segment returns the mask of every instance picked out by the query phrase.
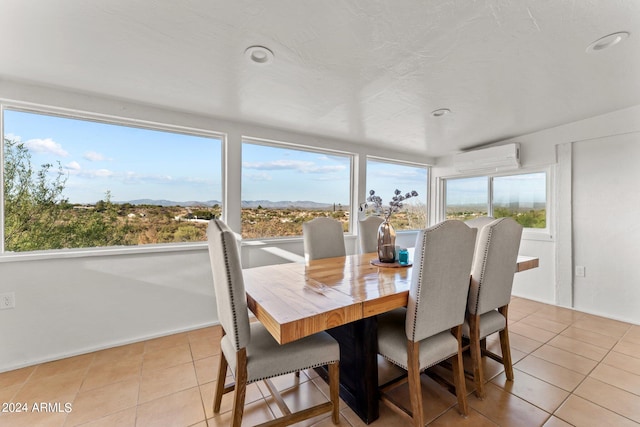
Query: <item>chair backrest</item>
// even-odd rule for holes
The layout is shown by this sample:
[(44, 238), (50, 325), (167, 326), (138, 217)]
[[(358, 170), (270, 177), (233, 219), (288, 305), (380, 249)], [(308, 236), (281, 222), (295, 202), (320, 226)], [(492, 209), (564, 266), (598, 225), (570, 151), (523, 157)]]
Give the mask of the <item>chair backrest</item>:
[(346, 256), (346, 253), (342, 223), (331, 218), (323, 217), (319, 217), (307, 222), (303, 223), (303, 238), (305, 258), (307, 261), (316, 259), (342, 256)]
[(362, 220), (359, 221), (359, 227), (358, 232), (360, 253), (364, 253), (377, 252), (377, 236), (379, 225), (384, 221), (383, 218), (376, 216), (370, 216)]
[(420, 231), (417, 237), (414, 257), (405, 328), (408, 340), (418, 341), (463, 323), (464, 321), (471, 268), (477, 229), (466, 226), (463, 222), (456, 220), (448, 220)]
[(207, 232), (209, 253), (213, 277), (217, 309), (219, 320), (226, 333), (230, 338), (236, 351), (247, 346), (250, 340), (250, 332), (248, 311), (242, 271), (236, 236), (225, 223), (217, 219), (209, 221)]
[(495, 220), (495, 218), (490, 216), (480, 216), (482, 217), (478, 217), (465, 221), (465, 224), (470, 227), (476, 228), (480, 230), (481, 229), (486, 225), (490, 223)]
[(472, 276), (467, 306), (469, 313), (480, 315), (492, 310), (509, 304), (523, 227), (511, 218), (500, 218), (493, 221), (481, 229), (477, 240), (474, 262), (471, 272)]

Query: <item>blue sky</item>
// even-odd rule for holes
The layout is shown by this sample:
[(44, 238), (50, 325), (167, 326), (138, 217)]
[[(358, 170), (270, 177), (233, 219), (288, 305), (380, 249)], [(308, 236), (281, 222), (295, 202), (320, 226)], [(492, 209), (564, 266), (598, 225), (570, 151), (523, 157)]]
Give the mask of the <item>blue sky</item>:
[[(6, 137), (24, 142), (32, 157), (32, 165), (37, 169), (43, 163), (61, 164), (67, 177), (64, 195), (72, 203), (93, 203), (104, 198), (107, 191), (111, 192), (112, 201), (126, 201), (139, 199), (172, 200), (177, 202), (221, 200), (221, 141), (217, 139), (50, 116), (9, 110), (4, 110), (4, 129)], [(290, 149), (256, 144), (243, 144), (242, 200), (296, 201), (301, 200), (348, 205), (350, 198), (350, 158), (346, 156)], [(408, 203), (426, 203), (427, 170), (423, 168), (370, 160), (367, 169), (366, 192), (372, 189), (388, 203), (397, 187), (404, 193), (416, 190), (420, 195)], [(545, 200), (544, 173), (494, 178), (494, 202), (507, 203), (515, 196), (524, 205)], [(487, 203), (487, 177), (449, 180), (447, 195), (449, 204), (464, 203)]]
[(44, 163), (61, 164), (67, 177), (64, 193), (71, 203), (93, 203), (104, 198), (106, 192), (110, 190), (112, 201), (124, 201), (147, 198), (181, 201), (198, 200), (221, 200), (221, 142), (215, 139), (165, 132), (36, 114), (4, 110), (4, 131), (7, 138), (21, 140), (31, 153), (33, 167), (37, 169)]

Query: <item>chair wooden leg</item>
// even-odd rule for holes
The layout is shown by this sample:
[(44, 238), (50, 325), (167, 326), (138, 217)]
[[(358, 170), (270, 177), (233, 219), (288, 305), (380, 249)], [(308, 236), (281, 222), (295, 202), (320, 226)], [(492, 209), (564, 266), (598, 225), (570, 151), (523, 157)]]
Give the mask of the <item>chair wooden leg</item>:
[(470, 348), (473, 370), (474, 381), (476, 388), (475, 394), (479, 399), (483, 399), (485, 397), (484, 388), (484, 380), (482, 364), (482, 356), (479, 333), (479, 326), (480, 316), (469, 314), (468, 320), (469, 326), (470, 344)]
[(339, 363), (337, 362), (329, 365), (329, 378), (330, 398), (332, 405), (332, 421), (334, 425), (339, 424)]
[(462, 356), (462, 330), (461, 326), (456, 326), (452, 331), (458, 342), (458, 354), (452, 358), (452, 367), (454, 378), (455, 390), (458, 401), (459, 410), (462, 415), (467, 416), (468, 412), (466, 397), (466, 390), (465, 377)]
[(215, 393), (214, 399), (213, 412), (218, 414), (220, 410), (222, 397), (225, 392), (225, 381), (228, 364), (224, 354), (221, 353)]
[(236, 369), (235, 380), (236, 384), (235, 389), (232, 413), (232, 427), (241, 427), (246, 392), (247, 374), (247, 365), (246, 348), (241, 348), (236, 354), (237, 359), (236, 364), (237, 364)]
[(505, 371), (505, 374), (508, 380), (513, 380), (514, 378), (510, 348), (509, 336), (508, 331), (508, 305), (499, 308), (498, 311), (504, 316), (506, 321), (505, 328), (499, 332), (500, 342), (502, 354), (502, 360)]
[(420, 378), (419, 359), (419, 342), (408, 341), (407, 340), (408, 360), (408, 373), (409, 391), (412, 411), (413, 425), (423, 427), (425, 423), (424, 418), (422, 400), (422, 394)]

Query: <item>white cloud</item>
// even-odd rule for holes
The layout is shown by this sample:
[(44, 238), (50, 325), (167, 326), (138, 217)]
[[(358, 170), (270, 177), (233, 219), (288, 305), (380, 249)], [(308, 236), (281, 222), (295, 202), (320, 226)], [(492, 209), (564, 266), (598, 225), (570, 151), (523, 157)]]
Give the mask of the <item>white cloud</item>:
[(79, 163), (75, 161), (72, 161), (65, 165), (65, 168), (71, 171), (78, 171), (82, 168), (81, 167)]
[(60, 144), (54, 141), (50, 137), (45, 139), (32, 139), (25, 142), (25, 146), (30, 150), (34, 152), (48, 153), (64, 157), (68, 156), (68, 152), (64, 150)]
[(244, 162), (242, 166), (246, 169), (261, 170), (292, 170), (304, 173), (326, 173), (345, 170), (345, 166), (340, 165), (328, 166), (319, 166), (313, 162), (309, 161), (289, 160), (274, 160), (276, 161), (262, 162)]
[(107, 160), (107, 158), (102, 154), (97, 152), (91, 151), (84, 153), (83, 158), (90, 161), (100, 161)]

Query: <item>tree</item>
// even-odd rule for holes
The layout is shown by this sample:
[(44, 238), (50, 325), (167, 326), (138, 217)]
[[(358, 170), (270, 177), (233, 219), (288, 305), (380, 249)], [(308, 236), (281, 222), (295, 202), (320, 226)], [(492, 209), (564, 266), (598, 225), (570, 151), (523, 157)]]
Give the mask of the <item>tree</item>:
[(123, 243), (128, 224), (119, 224), (116, 210), (110, 200), (109, 191), (102, 205), (102, 213), (91, 210), (69, 209), (69, 204), (63, 193), (67, 178), (59, 161), (56, 168), (51, 164), (43, 164), (38, 171), (34, 169), (31, 162), (31, 154), (22, 142), (4, 138), (4, 217), (5, 251), (25, 251), (66, 248), (105, 246)]

